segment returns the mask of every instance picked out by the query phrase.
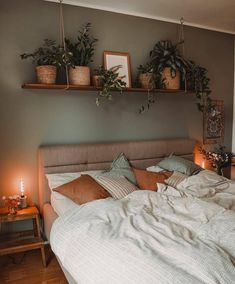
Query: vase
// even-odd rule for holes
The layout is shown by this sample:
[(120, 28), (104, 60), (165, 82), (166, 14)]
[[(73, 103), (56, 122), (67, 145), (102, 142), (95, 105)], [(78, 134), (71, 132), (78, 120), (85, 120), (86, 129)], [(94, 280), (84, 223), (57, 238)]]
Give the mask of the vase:
[(76, 66), (73, 68), (72, 66), (69, 70), (69, 82), (73, 85), (90, 86), (90, 68), (86, 66)]
[(180, 73), (177, 69), (176, 74), (176, 75), (173, 79), (171, 75), (171, 69), (169, 67), (165, 67), (162, 73), (162, 80), (163, 80), (165, 84), (165, 88), (168, 89), (176, 90), (180, 89)]
[(56, 80), (56, 76), (57, 72), (56, 67), (52, 65), (43, 65), (41, 66), (37, 66), (36, 69), (37, 76), (37, 80), (39, 84), (46, 84), (50, 85), (51, 84), (55, 84)]

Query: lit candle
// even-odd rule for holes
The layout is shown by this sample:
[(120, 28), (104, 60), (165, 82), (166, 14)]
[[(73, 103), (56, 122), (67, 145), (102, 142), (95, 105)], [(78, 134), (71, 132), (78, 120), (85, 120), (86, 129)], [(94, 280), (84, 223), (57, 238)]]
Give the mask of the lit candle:
[(203, 159), (202, 164), (202, 168), (205, 168), (205, 161)]
[(21, 198), (25, 197), (24, 196), (24, 182), (22, 176), (20, 180), (20, 184)]

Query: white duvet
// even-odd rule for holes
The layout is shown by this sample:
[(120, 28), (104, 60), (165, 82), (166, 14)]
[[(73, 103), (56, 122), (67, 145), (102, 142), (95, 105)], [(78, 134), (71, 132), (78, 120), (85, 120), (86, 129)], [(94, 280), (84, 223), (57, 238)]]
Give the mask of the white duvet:
[(63, 265), (78, 283), (85, 284), (138, 284), (167, 283), (171, 284), (204, 283), (235, 283), (235, 212), (231, 209), (235, 208), (235, 183), (226, 180), (209, 171), (202, 171), (198, 175), (190, 177), (181, 183), (177, 190), (169, 187), (163, 187), (157, 192), (140, 190), (133, 193), (121, 200), (116, 201), (112, 199), (94, 201), (72, 209), (63, 216), (59, 217), (53, 224), (50, 241), (53, 250)]

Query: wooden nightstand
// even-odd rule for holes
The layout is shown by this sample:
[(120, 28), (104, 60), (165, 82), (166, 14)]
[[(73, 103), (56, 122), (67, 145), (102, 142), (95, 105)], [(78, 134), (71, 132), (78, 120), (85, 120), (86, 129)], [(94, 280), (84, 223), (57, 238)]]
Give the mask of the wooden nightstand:
[(13, 222), (32, 219), (33, 223), (33, 236), (29, 238), (27, 236), (31, 235), (32, 231), (22, 231), (0, 236), (0, 256), (8, 254), (11, 254), (20, 252), (24, 252), (29, 250), (40, 249), (42, 258), (43, 265), (46, 266), (46, 260), (44, 246), (44, 242), (41, 236), (40, 229), (39, 216), (39, 212), (37, 208), (33, 206), (34, 207), (30, 207), (23, 209), (19, 210), (16, 215), (7, 215), (3, 208), (0, 211), (0, 224), (8, 222)]

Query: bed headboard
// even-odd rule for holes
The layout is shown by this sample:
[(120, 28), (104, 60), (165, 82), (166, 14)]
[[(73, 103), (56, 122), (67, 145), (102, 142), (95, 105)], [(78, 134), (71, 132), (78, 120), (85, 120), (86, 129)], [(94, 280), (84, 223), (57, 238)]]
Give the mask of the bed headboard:
[(174, 152), (174, 154), (192, 160), (194, 159), (194, 149), (196, 141), (192, 139), (182, 138), (177, 139), (169, 139), (145, 141), (117, 142), (111, 143), (85, 144), (68, 145), (46, 146), (39, 147), (39, 200), (40, 210), (42, 210), (44, 203), (50, 202), (50, 191), (45, 174), (51, 173), (75, 172), (80, 171), (104, 169), (108, 168), (113, 160), (119, 153), (123, 152), (127, 157), (133, 166), (141, 168), (145, 168), (155, 164), (165, 157)]

